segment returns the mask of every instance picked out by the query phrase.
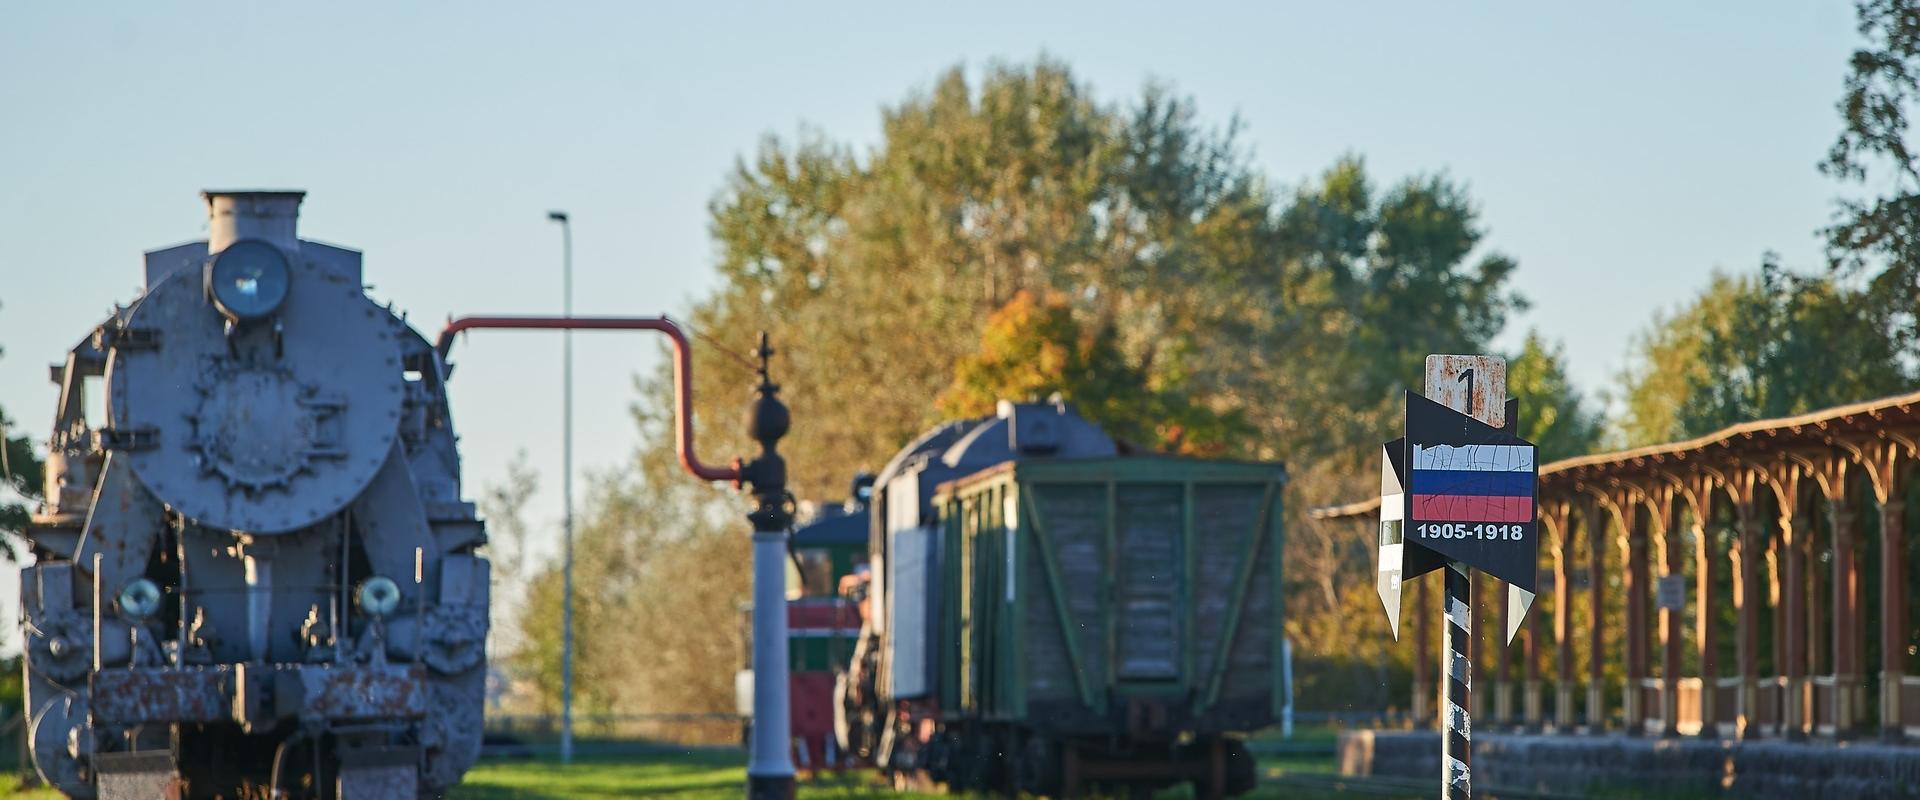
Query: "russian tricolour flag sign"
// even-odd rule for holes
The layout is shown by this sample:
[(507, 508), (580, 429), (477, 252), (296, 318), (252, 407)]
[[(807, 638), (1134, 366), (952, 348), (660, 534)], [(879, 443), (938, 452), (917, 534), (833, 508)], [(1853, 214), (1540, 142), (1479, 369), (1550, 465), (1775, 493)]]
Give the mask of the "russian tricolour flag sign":
[(1528, 523), (1534, 520), (1535, 449), (1531, 445), (1495, 444), (1472, 444), (1464, 445), (1413, 445), (1410, 486), (1413, 496), (1413, 519), (1456, 522), (1502, 523)]
[[(1405, 437), (1388, 445), (1382, 476), (1381, 546), (1407, 545), (1399, 560), (1401, 580), (1408, 580), (1449, 561), (1460, 561), (1530, 593), (1535, 588), (1537, 543), (1536, 499), (1537, 457), (1534, 445), (1518, 436), (1511, 427), (1496, 428), (1435, 401), (1409, 392), (1407, 396)], [(1509, 424), (1517, 417), (1517, 409), (1510, 411)], [(1390, 583), (1392, 575), (1380, 579)]]
[(1505, 364), (1491, 356), (1429, 356), (1426, 383), (1434, 398), (1406, 392), (1404, 436), (1382, 446), (1381, 497), (1376, 588), (1397, 634), (1402, 585), (1429, 571), (1462, 564), (1465, 573), (1483, 572), (1507, 584), (1509, 642), (1538, 588), (1537, 456), (1534, 445), (1518, 435), (1519, 403), (1504, 397)]

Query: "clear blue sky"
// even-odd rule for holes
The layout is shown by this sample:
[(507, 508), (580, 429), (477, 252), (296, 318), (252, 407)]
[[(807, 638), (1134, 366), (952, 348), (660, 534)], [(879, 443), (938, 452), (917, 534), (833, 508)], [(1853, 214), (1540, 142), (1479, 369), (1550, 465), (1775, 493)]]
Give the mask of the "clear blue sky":
[[(1467, 183), (1482, 206), (1488, 246), (1519, 259), (1518, 288), (1536, 303), (1509, 335), (1535, 327), (1566, 344), (1580, 386), (1600, 391), (1625, 361), (1629, 333), (1702, 286), (1713, 268), (1752, 269), (1768, 248), (1801, 267), (1820, 263), (1813, 231), (1827, 220), (1836, 188), (1814, 169), (1839, 126), (1833, 109), (1854, 35), (1850, 2), (1819, 3), (1420, 3), (1074, 4), (569, 4), (393, 3), (259, 4), (13, 3), (0, 11), (0, 408), (44, 437), (55, 397), (44, 369), (140, 285), (140, 251), (204, 235), (203, 187), (306, 188), (302, 235), (365, 250), (367, 281), (429, 329), (452, 313), (557, 311), (558, 236), (544, 211), (563, 207), (575, 217), (577, 309), (584, 314), (681, 311), (712, 282), (705, 210), (729, 168), (764, 136), (814, 127), (837, 139), (873, 143), (881, 109), (955, 64), (1056, 55), (1110, 99), (1132, 94), (1150, 77), (1172, 82), (1220, 123), (1239, 113), (1261, 170), (1291, 186), (1351, 151), (1383, 179), (1440, 169)], [(524, 447), (546, 477), (540, 517), (558, 518), (558, 338), (494, 333), (461, 346), (455, 411), (464, 436), (469, 495), (498, 480), (508, 456)], [(590, 335), (579, 340), (578, 463), (585, 469), (615, 466), (636, 443), (626, 415), (633, 373), (653, 356), (654, 342)]]

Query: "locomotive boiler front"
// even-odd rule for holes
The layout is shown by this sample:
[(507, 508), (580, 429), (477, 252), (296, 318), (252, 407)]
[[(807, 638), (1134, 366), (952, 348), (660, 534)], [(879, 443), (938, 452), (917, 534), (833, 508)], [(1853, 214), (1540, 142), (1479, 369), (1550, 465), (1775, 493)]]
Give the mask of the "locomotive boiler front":
[[(22, 572), (32, 758), (46, 780), (73, 797), (238, 796), (262, 790), (311, 797), (410, 797), (436, 794), (457, 782), (479, 753), (489, 564), (474, 551), (485, 539), (472, 505), (459, 499), (458, 456), (443, 389), (446, 366), (424, 338), (364, 294), (358, 252), (296, 238), (299, 192), (208, 192), (209, 239), (147, 253), (145, 291), (74, 348), (53, 374), (62, 391), (49, 451), (47, 502), (28, 530), (37, 561)], [(91, 392), (104, 392), (101, 419), (88, 410)]]

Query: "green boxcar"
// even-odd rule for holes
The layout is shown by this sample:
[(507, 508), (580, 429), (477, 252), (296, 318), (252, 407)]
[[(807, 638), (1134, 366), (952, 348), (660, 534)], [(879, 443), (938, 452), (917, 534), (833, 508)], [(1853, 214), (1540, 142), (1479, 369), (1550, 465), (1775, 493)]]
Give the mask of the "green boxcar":
[(1281, 668), (1283, 531), (1281, 497), (1286, 472), (1277, 464), (1130, 456), (1115, 458), (1013, 461), (942, 485), (934, 499), (943, 529), (945, 596), (940, 604), (944, 639), (958, 646), (941, 648), (941, 706), (947, 723), (1005, 729), (1066, 744), (1121, 736), (1130, 741), (1179, 741), (1262, 728), (1275, 721), (1285, 697)]

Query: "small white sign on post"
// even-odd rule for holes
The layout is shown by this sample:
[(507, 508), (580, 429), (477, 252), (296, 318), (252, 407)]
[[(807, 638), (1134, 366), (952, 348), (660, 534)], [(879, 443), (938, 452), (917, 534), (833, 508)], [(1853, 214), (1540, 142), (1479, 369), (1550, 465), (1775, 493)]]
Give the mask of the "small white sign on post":
[(1674, 574), (1659, 576), (1657, 583), (1657, 602), (1659, 610), (1668, 611), (1681, 611), (1685, 610), (1687, 583), (1684, 575)]

